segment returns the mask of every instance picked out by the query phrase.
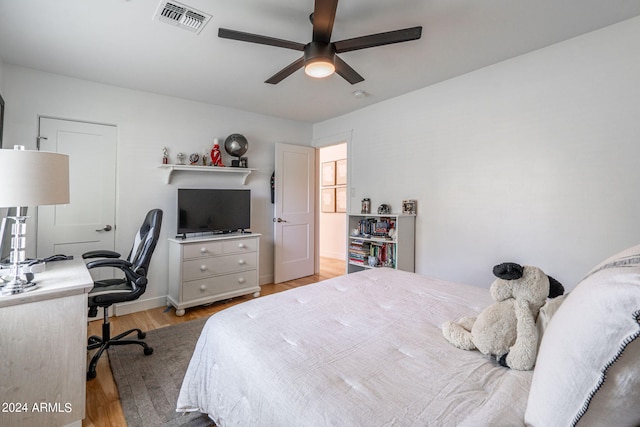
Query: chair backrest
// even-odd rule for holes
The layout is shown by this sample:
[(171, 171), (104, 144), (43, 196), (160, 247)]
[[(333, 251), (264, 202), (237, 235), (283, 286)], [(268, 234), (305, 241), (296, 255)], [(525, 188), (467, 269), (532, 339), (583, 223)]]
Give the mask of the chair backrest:
[(162, 222), (163, 211), (159, 209), (154, 209), (148, 212), (135, 238), (133, 246), (127, 260), (133, 264), (132, 270), (139, 274), (147, 275), (151, 257), (158, 241)]

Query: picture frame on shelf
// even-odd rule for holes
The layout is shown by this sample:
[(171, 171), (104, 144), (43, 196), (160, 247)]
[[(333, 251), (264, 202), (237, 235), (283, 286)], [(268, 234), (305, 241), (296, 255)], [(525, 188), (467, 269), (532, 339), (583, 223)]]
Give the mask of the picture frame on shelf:
[(321, 209), (323, 213), (331, 213), (336, 212), (336, 188), (326, 188), (321, 190)]
[(336, 184), (336, 161), (330, 161), (328, 162), (323, 162), (321, 169), (321, 186), (332, 186)]
[(416, 215), (417, 213), (418, 207), (418, 203), (417, 201), (412, 199), (407, 199), (409, 200), (403, 200), (402, 203), (402, 213), (405, 215)]
[(407, 199), (409, 200), (403, 200), (402, 203), (402, 213), (408, 215), (416, 215), (417, 213), (417, 201), (412, 199)]
[(347, 183), (347, 159), (341, 159), (336, 161), (336, 185), (346, 185)]

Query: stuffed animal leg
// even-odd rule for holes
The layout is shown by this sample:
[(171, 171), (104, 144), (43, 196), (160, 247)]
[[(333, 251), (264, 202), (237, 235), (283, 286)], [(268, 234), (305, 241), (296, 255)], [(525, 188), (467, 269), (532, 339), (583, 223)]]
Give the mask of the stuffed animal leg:
[(449, 321), (444, 323), (442, 329), (444, 337), (452, 344), (457, 347), (464, 350), (473, 350), (477, 348), (473, 342), (471, 331), (476, 319), (475, 317), (464, 317), (455, 322)]
[(500, 364), (515, 370), (531, 370), (535, 364), (537, 355), (538, 331), (535, 322), (534, 316), (526, 300), (516, 300), (514, 306), (517, 323), (516, 327), (517, 335), (514, 345), (510, 347), (509, 352), (500, 358)]

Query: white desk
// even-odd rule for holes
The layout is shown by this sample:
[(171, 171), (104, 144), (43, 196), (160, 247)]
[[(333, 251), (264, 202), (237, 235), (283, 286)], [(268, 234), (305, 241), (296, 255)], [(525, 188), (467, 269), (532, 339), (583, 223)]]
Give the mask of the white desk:
[(35, 275), (38, 288), (23, 294), (0, 297), (0, 426), (80, 426), (85, 413), (87, 321), (87, 294), (93, 285), (92, 279), (82, 260), (52, 262), (46, 265), (46, 271)]

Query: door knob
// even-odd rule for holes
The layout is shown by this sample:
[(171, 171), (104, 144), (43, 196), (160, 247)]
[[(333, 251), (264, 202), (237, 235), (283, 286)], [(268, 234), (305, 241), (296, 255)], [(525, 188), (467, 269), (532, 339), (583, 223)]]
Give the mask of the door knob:
[(110, 231), (112, 230), (112, 226), (107, 224), (104, 228), (100, 229), (99, 229), (94, 230), (98, 232), (105, 231)]
[(287, 221), (279, 217), (278, 218), (274, 218), (273, 221), (276, 222), (280, 223), (284, 222), (288, 222)]

